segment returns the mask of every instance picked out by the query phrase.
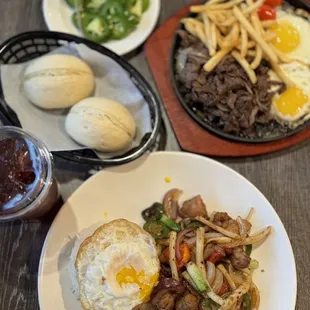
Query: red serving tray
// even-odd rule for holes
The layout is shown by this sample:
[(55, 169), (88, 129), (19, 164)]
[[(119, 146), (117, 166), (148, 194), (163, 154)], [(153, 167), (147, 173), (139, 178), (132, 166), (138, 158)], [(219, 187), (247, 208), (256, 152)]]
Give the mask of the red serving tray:
[[(173, 44), (175, 33), (180, 24), (180, 19), (188, 14), (190, 5), (179, 11), (156, 30), (146, 43), (145, 48), (146, 55), (164, 105), (181, 148), (185, 151), (211, 156), (234, 157), (256, 155), (268, 153), (280, 150), (294, 145), (310, 137), (310, 127), (293, 136), (272, 142), (256, 144), (250, 143), (242, 143), (224, 139), (213, 134), (204, 129), (191, 118), (183, 108), (174, 91), (170, 78), (170, 51)], [(198, 2), (194, 1), (191, 5)]]

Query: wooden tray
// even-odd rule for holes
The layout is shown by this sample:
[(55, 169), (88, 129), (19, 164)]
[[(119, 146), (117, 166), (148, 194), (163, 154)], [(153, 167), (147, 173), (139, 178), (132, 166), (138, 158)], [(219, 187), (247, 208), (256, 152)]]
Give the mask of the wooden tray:
[(180, 24), (180, 19), (189, 14), (189, 5), (177, 13), (155, 31), (146, 43), (145, 48), (146, 56), (148, 60), (150, 68), (153, 74), (160, 94), (181, 148), (185, 151), (211, 156), (234, 157), (264, 154), (280, 150), (294, 145), (310, 137), (310, 126), (296, 135), (273, 142), (257, 144), (247, 143), (241, 143), (229, 140), (226, 140), (212, 134), (201, 127), (191, 118), (183, 108), (174, 92), (173, 86), (170, 79), (170, 52), (176, 31)]

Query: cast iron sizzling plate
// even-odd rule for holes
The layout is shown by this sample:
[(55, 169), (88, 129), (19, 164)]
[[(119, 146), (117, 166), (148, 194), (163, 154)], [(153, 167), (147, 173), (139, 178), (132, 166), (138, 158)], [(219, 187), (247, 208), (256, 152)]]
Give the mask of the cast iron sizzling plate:
[[(123, 58), (106, 48), (102, 46), (83, 38), (68, 34), (56, 32), (41, 31), (23, 33), (13, 37), (4, 42), (0, 47), (0, 64), (10, 64), (26, 62), (41, 56), (57, 48), (70, 42), (82, 43), (86, 45), (90, 48), (109, 57), (118, 63), (128, 74), (133, 82), (141, 92), (149, 106), (151, 118), (152, 131), (146, 134), (139, 145), (121, 156), (107, 159), (100, 159), (91, 149), (87, 149), (67, 152), (54, 152), (54, 154), (69, 160), (87, 164), (102, 166), (123, 164), (131, 161), (139, 157), (147, 151), (152, 151), (161, 147), (166, 137), (165, 130), (161, 125), (161, 120), (160, 103), (158, 98), (142, 75)], [(18, 118), (14, 111), (9, 107), (5, 101), (1, 83), (0, 81), (0, 116), (6, 125), (10, 125), (22, 127)]]
[[(240, 142), (253, 143), (259, 143), (270, 142), (282, 139), (293, 135), (303, 130), (310, 125), (310, 119), (303, 124), (294, 129), (290, 129), (282, 126), (274, 121), (267, 125), (260, 125), (261, 132), (262, 136), (253, 138), (241, 135), (236, 135), (229, 133), (224, 132), (222, 129), (216, 127), (213, 123), (198, 116), (194, 110), (186, 104), (183, 95), (180, 90), (180, 86), (176, 76), (175, 63), (177, 52), (180, 46), (181, 39), (179, 35), (176, 33), (173, 45), (172, 45), (170, 57), (170, 70), (171, 80), (176, 94), (181, 104), (187, 113), (201, 126), (205, 129), (223, 138), (232, 140)], [(302, 0), (288, 0), (287, 2), (292, 6), (296, 8), (300, 8), (310, 12), (310, 4)], [(184, 28), (184, 26), (180, 24), (179, 30)], [(197, 14), (190, 14), (191, 17), (193, 17)]]

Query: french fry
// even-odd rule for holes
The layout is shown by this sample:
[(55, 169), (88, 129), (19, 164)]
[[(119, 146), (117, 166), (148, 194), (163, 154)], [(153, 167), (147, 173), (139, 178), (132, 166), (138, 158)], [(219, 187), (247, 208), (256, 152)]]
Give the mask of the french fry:
[(204, 70), (208, 72), (211, 72), (225, 56), (230, 52), (232, 48), (228, 49), (222, 49), (215, 54), (212, 58), (210, 58), (204, 66)]
[(212, 47), (214, 51), (215, 52), (216, 52), (217, 46), (217, 42), (216, 29), (216, 25), (213, 23), (211, 23), (211, 28), (210, 26), (211, 30), (210, 28), (211, 32), (211, 39), (212, 37), (211, 41)]
[(277, 34), (275, 32), (271, 31), (267, 31), (263, 36), (264, 40), (267, 42), (269, 42), (273, 40), (277, 37)]
[(232, 51), (231, 53), (232, 55), (235, 59), (243, 68), (247, 74), (253, 85), (254, 84), (257, 82), (257, 78), (255, 73), (253, 69), (251, 68), (249, 64), (246, 60), (246, 59), (241, 57), (240, 53), (236, 51)]
[(229, 32), (229, 28), (228, 27), (218, 26), (218, 28), (221, 32), (222, 34), (227, 35)]
[(258, 67), (262, 59), (263, 54), (262, 51), (261, 47), (258, 44), (256, 47), (256, 53), (255, 57), (250, 66), (254, 70)]
[[(256, 45), (256, 42), (251, 40), (252, 41), (248, 41), (247, 46), (247, 48), (248, 50), (253, 48), (256, 47), (257, 43)], [(239, 42), (239, 44), (237, 46), (238, 49), (241, 50), (241, 42)]]
[(247, 56), (254, 57), (256, 56), (256, 51), (254, 50), (248, 50), (247, 55)]
[(259, 19), (256, 13), (254, 14), (252, 14), (250, 18), (251, 18), (251, 21), (254, 27), (254, 28), (258, 34), (263, 35), (265, 33), (263, 27), (262, 27)]
[(193, 18), (186, 18), (181, 20), (181, 21), (184, 25), (186, 30), (194, 36), (199, 38), (202, 42), (204, 42), (207, 47), (208, 47), (207, 43), (207, 36), (205, 32), (203, 23)]
[(253, 0), (252, 2), (247, 8), (242, 11), (242, 12), (245, 16), (253, 12), (256, 12), (257, 9), (261, 7), (264, 3), (265, 0), (259, 0), (253, 3)]
[(228, 48), (234, 47), (238, 44), (239, 38), (239, 34), (240, 28), (238, 23), (235, 23), (232, 28), (230, 32), (224, 39), (223, 44), (223, 48), (230, 49)]
[(190, 7), (190, 11), (193, 13), (201, 13), (205, 11), (209, 6), (220, 3), (224, 2), (226, 0), (209, 0), (208, 2), (202, 5), (195, 5)]
[(275, 20), (264, 20), (266, 21), (261, 21), (261, 24), (263, 28), (269, 28), (277, 24), (277, 21)]
[(201, 13), (205, 11), (207, 7), (207, 4), (203, 4), (205, 5), (195, 5), (190, 7), (190, 12), (195, 13)]
[(247, 47), (249, 49), (253, 48), (257, 45), (255, 41), (249, 41)]
[(223, 48), (223, 38), (219, 29), (220, 28), (216, 28), (216, 35), (218, 44), (220, 48)]
[[(258, 1), (251, 5), (246, 8), (247, 9), (242, 10), (242, 13), (245, 17), (253, 12), (255, 12), (264, 2), (264, 0), (258, 0)], [(235, 23), (237, 19), (235, 18), (237, 17), (233, 16), (222, 23), (222, 26), (230, 26)]]
[(220, 3), (227, 1), (225, 0), (209, 0), (208, 3), (208, 5)]
[(246, 29), (249, 34), (261, 47), (263, 51), (266, 55), (272, 62), (277, 63), (278, 59), (277, 55), (274, 52), (269, 46), (257, 32), (245, 17), (242, 13), (239, 8), (235, 6), (233, 10), (235, 16), (239, 21), (242, 26)]
[(209, 52), (212, 57), (215, 53), (215, 51), (212, 44), (211, 27), (209, 17), (208, 18), (207, 14), (202, 14), (204, 29), (206, 35), (206, 39), (205, 43), (207, 44), (209, 51)]
[(219, 10), (228, 9), (233, 7), (237, 5), (242, 2), (244, 1), (242, 0), (232, 0), (222, 4), (212, 4), (207, 6), (206, 9), (207, 10)]
[(241, 57), (244, 58), (246, 57), (248, 49), (247, 44), (248, 46), (248, 36), (247, 31), (243, 28), (245, 27), (241, 27), (240, 29), (241, 35)]

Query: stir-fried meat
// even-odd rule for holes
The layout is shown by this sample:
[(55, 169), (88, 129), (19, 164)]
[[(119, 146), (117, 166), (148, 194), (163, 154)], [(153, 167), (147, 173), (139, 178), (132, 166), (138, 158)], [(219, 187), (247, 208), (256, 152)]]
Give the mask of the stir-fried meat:
[[(152, 304), (156, 306), (158, 310), (172, 310), (174, 309), (175, 301), (175, 296), (172, 294), (168, 292), (163, 293), (165, 294), (159, 294), (152, 300)], [(161, 296), (158, 296), (159, 295)]]
[(147, 303), (139, 305), (132, 309), (135, 310), (158, 310), (157, 307), (149, 303)]
[(230, 260), (234, 268), (239, 269), (243, 269), (248, 267), (251, 261), (251, 258), (244, 252), (243, 248), (239, 247), (233, 249), (232, 254), (230, 257)]
[(231, 219), (232, 219), (228, 214), (227, 212), (216, 212), (214, 215), (213, 222), (218, 225), (218, 222), (222, 222), (229, 221)]
[(183, 216), (184, 217), (193, 218), (197, 216), (201, 216), (205, 217), (207, 216), (207, 212), (206, 207), (200, 195), (198, 195), (191, 199), (184, 202), (182, 207), (180, 210), (180, 211)]
[[(182, 69), (178, 70), (177, 77), (179, 82), (180, 90), (184, 96), (186, 104), (195, 111), (205, 121), (226, 132), (236, 134), (242, 134), (248, 136), (255, 136), (256, 132), (256, 125), (270, 123), (272, 116), (269, 111), (274, 93), (269, 91), (271, 84), (268, 74), (269, 68), (267, 63), (264, 60), (255, 71), (257, 78), (257, 83), (253, 85), (244, 70), (231, 55), (225, 56), (216, 68), (211, 72), (206, 72), (203, 68), (204, 63), (210, 58), (208, 50), (201, 42), (185, 31), (181, 31), (179, 34), (181, 38), (181, 47), (177, 56), (177, 66)], [(282, 92), (285, 88), (284, 84), (280, 82), (278, 92)], [(184, 51), (182, 62), (182, 66), (179, 66), (180, 54)], [(194, 55), (198, 53), (199, 57)]]
[[(234, 220), (225, 212), (219, 212), (215, 213), (213, 222), (217, 225), (222, 227), (227, 230), (233, 232), (237, 234), (241, 233), (240, 232), (239, 226), (236, 220)], [(246, 220), (242, 219), (243, 224), (246, 232), (248, 233), (250, 231), (252, 226), (251, 223)]]
[(199, 302), (199, 300), (195, 295), (188, 293), (183, 296), (177, 301), (175, 309), (178, 310), (198, 310)]

